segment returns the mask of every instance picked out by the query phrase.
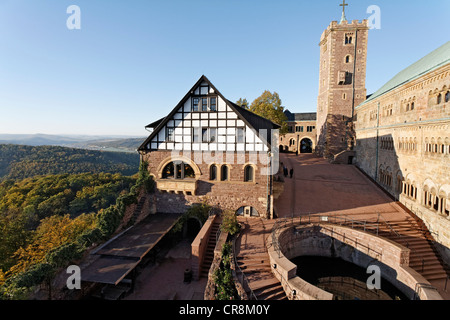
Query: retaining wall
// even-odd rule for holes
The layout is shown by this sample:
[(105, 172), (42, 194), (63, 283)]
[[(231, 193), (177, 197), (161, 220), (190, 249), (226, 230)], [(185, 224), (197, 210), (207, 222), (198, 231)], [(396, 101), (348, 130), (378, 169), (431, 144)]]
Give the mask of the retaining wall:
[(279, 250), (272, 245), (272, 234), (268, 241), (268, 249), (272, 271), (282, 284), (289, 299), (308, 300), (332, 300), (334, 296), (310, 284), (296, 276), (297, 266), (288, 260), (300, 256), (316, 256), (337, 257), (366, 269), (370, 265), (376, 265), (380, 267), (382, 277), (389, 281), (411, 299), (414, 297), (416, 286), (419, 286), (418, 295), (421, 300), (443, 300), (436, 290), (427, 287), (429, 282), (409, 266), (409, 249), (387, 239), (375, 236), (368, 233), (341, 226), (329, 224), (319, 224), (315, 225), (307, 225), (300, 227), (288, 227), (278, 231), (278, 240)]

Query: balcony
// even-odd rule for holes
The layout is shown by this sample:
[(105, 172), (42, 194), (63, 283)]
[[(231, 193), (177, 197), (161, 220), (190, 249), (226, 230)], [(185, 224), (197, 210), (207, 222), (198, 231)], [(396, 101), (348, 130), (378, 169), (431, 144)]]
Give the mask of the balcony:
[(197, 180), (193, 179), (189, 179), (156, 179), (156, 186), (159, 191), (167, 192), (172, 193), (188, 195), (195, 195), (197, 187)]

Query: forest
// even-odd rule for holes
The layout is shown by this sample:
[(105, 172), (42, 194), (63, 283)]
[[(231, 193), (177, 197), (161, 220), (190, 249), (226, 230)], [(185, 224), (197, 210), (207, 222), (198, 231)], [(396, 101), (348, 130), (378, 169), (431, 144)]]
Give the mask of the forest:
[(123, 175), (132, 175), (137, 172), (139, 164), (139, 155), (135, 153), (111, 152), (80, 149), (55, 146), (33, 146), (6, 144), (0, 144), (0, 180), (5, 179), (11, 179), (18, 180), (40, 175), (57, 174), (73, 174), (89, 172), (94, 173), (119, 173)]
[(27, 299), (31, 289), (53, 275), (56, 270), (79, 256), (94, 243), (107, 240), (120, 224), (126, 206), (137, 201), (138, 190), (143, 185), (151, 189), (151, 181), (144, 163), (139, 168), (139, 157), (133, 159), (129, 154), (111, 153), (56, 147), (40, 147), (0, 145), (0, 299)]

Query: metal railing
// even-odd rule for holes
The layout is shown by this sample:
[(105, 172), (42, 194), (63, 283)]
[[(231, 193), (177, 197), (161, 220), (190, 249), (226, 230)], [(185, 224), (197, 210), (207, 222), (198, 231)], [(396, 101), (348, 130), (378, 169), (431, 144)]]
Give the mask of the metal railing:
[(237, 261), (236, 256), (236, 250), (235, 250), (237, 238), (241, 236), (241, 232), (237, 237), (233, 237), (232, 242), (233, 259), (234, 261), (235, 270), (239, 272), (243, 280), (239, 280), (239, 276), (236, 272), (236, 277), (237, 277), (244, 290), (249, 292), (248, 296), (250, 300), (258, 300), (257, 297), (254, 292), (250, 287), (248, 278), (240, 267)]
[[(329, 215), (318, 215), (308, 214), (301, 216), (297, 217), (283, 218), (279, 218), (275, 223), (272, 229), (272, 245), (274, 249), (278, 254), (279, 258), (281, 256), (281, 252), (278, 239), (279, 234), (282, 229), (289, 227), (299, 226), (307, 224), (333, 224), (337, 225), (350, 227), (353, 229), (367, 231), (370, 229), (374, 231), (378, 236), (379, 232), (379, 218), (374, 222), (367, 220), (357, 220), (350, 217), (345, 216)], [(354, 240), (356, 245), (358, 245), (357, 240)], [(366, 247), (369, 250), (373, 250), (368, 247)], [(375, 252), (379, 255), (381, 253)], [(352, 239), (346, 238), (352, 240)]]

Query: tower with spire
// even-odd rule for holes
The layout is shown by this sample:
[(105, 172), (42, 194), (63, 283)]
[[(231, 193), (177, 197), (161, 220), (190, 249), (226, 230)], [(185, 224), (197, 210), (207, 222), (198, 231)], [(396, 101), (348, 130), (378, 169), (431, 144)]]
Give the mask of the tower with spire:
[(366, 90), (365, 86), (368, 34), (369, 29), (368, 20), (353, 20), (349, 22), (346, 17), (345, 9), (348, 5), (344, 0), (342, 4), (342, 15), (340, 21), (333, 21), (322, 34), (319, 45), (320, 51), (319, 92), (317, 106), (317, 142), (316, 153), (331, 160), (338, 154), (346, 150), (351, 151), (355, 142), (355, 137), (353, 125), (354, 108), (366, 99)]

